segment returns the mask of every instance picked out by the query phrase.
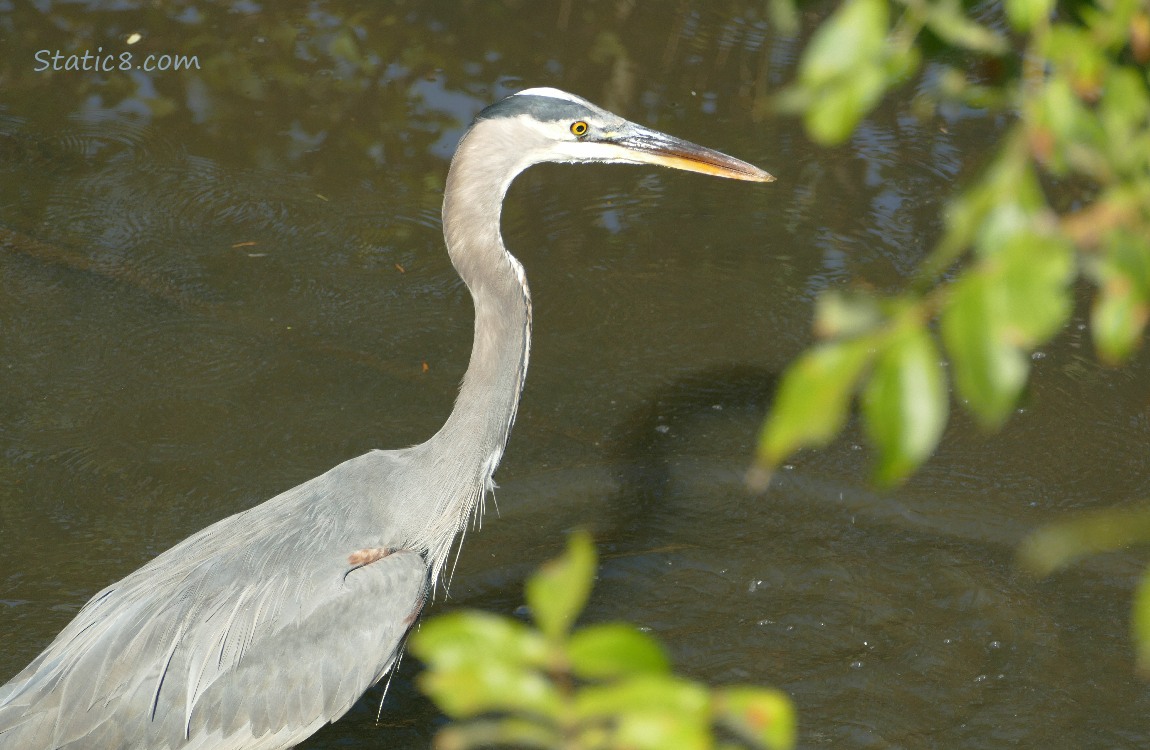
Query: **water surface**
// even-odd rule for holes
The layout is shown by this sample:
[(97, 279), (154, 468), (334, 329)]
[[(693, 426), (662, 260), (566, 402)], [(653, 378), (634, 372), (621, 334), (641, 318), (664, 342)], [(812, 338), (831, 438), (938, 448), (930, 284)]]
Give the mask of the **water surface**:
[[(513, 184), (503, 218), (507, 244), (526, 265), (534, 297), (536, 338), (525, 395), (482, 532), (469, 534), (450, 592), (432, 611), (467, 605), (510, 614), (520, 606), (523, 577), (577, 526), (593, 527), (604, 561), (587, 620), (630, 619), (666, 641), (681, 672), (709, 683), (749, 682), (780, 686), (797, 702), (804, 747), (1103, 747), (1147, 744), (1147, 689), (1133, 674), (1127, 610), (1143, 557), (1113, 554), (1038, 583), (1014, 571), (1014, 545), (1035, 525), (1071, 512), (1147, 498), (1147, 357), (1117, 371), (1095, 365), (1080, 315), (1038, 359), (1027, 403), (1000, 435), (986, 436), (960, 415), (948, 429), (940, 454), (902, 490), (879, 493), (866, 482), (870, 458), (855, 427), (829, 451), (800, 455), (763, 497), (748, 497), (739, 483), (778, 370), (810, 341), (811, 303), (821, 290), (857, 283), (897, 289), (939, 233), (939, 205), (982, 161), (999, 125), (967, 112), (925, 122), (910, 116), (909, 92), (874, 114), (846, 147), (816, 150), (791, 121), (766, 115), (763, 97), (790, 78), (801, 41), (774, 30), (757, 2), (650, 4), (563, 1), (531, 3), (193, 4), (174, 16), (145, 4), (43, 4), (0, 11), (5, 92), (0, 109), (0, 652), (0, 680), (24, 667), (93, 593), (189, 534), (369, 449), (405, 446), (426, 439), (446, 418), (471, 345), (471, 302), (443, 251), (438, 215), (448, 157), (471, 116), (488, 102), (526, 85), (556, 85), (611, 107), (624, 116), (756, 162), (780, 178), (765, 187), (638, 167), (543, 165)], [(377, 721), (379, 689), (304, 747), (426, 747), (440, 719), (411, 683), (419, 664), (406, 659)], [(96, 48), (199, 55), (200, 71), (142, 73), (34, 72), (36, 51)]]

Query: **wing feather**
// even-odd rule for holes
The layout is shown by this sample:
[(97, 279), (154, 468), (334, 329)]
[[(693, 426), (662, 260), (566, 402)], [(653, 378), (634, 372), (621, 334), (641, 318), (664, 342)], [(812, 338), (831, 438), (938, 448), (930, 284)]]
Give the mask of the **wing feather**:
[[(347, 555), (364, 548), (396, 548), (404, 534), (380, 528), (379, 517), (350, 510), (365, 504), (333, 495), (332, 486), (360, 493), (365, 486), (387, 484), (378, 473), (349, 482), (330, 482), (318, 477), (262, 505), (206, 528), (93, 597), (44, 652), (0, 691), (0, 748), (134, 748), (198, 750), (237, 748), (256, 750), (290, 747), (341, 716), (394, 665), (406, 633), (427, 595), (431, 572), (422, 551), (402, 550), (351, 571)], [(359, 461), (393, 461), (380, 452)]]

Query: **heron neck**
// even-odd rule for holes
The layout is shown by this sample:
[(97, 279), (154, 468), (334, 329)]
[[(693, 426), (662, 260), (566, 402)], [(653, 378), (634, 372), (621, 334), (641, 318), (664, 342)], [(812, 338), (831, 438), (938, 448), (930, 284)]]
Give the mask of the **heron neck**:
[[(461, 144), (448, 172), (443, 210), (443, 225), (446, 244), (454, 266), (471, 293), (475, 309), (474, 338), (469, 364), (450, 418), (431, 441), (450, 453), (453, 467), (466, 467), (460, 480), (481, 481), (485, 488), (501, 458), (514, 419), (528, 364), (531, 323), (530, 296), (522, 266), (504, 247), (500, 231), (500, 215), (503, 197), (512, 178), (519, 170), (510, 157), (503, 165), (491, 160), (491, 152), (473, 130)], [(502, 153), (515, 154), (515, 149), (498, 150)]]

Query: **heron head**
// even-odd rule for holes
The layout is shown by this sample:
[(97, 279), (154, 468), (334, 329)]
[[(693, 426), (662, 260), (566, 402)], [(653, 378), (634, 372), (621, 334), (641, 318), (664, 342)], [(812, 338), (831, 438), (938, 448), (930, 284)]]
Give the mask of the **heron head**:
[(772, 182), (775, 177), (751, 164), (719, 152), (628, 121), (571, 94), (552, 88), (532, 88), (521, 91), (486, 108), (476, 118), (476, 126), (504, 127), (515, 140), (514, 147), (520, 150), (523, 165), (542, 162), (590, 162), (652, 164), (728, 178), (761, 182)]

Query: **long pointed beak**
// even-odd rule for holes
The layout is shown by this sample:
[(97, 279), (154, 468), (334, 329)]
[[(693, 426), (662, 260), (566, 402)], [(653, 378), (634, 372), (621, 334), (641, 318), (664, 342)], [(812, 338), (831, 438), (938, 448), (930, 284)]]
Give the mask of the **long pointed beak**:
[(632, 126), (616, 137), (610, 138), (607, 142), (626, 151), (626, 158), (631, 160), (727, 178), (759, 182), (771, 182), (776, 179), (767, 172), (751, 164), (711, 149), (640, 126)]

